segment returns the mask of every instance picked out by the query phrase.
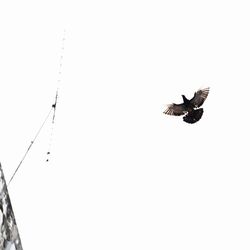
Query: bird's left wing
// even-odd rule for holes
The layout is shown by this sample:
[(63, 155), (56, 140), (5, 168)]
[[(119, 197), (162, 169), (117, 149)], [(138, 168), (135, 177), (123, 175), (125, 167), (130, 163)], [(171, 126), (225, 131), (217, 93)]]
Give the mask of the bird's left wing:
[(185, 108), (184, 104), (173, 104), (175, 103), (168, 105), (166, 109), (163, 113), (165, 114), (178, 116), (183, 115), (187, 112), (186, 108)]
[(204, 88), (206, 89), (201, 89), (196, 92), (195, 92), (194, 96), (190, 101), (190, 103), (194, 105), (195, 107), (199, 107), (203, 104), (207, 97), (209, 93), (209, 88)]

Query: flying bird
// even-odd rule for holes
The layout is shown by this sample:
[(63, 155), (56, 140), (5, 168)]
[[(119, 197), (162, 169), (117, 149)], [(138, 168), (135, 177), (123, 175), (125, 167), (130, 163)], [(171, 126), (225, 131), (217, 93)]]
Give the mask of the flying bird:
[(184, 115), (183, 120), (188, 123), (194, 123), (200, 120), (203, 114), (203, 108), (200, 108), (206, 99), (209, 93), (209, 88), (203, 88), (205, 89), (200, 89), (196, 92), (195, 93), (192, 99), (188, 100), (185, 96), (186, 95), (182, 95), (183, 101), (183, 103), (179, 104), (171, 103), (173, 104), (168, 105), (166, 110), (162, 113), (169, 115), (179, 116)]

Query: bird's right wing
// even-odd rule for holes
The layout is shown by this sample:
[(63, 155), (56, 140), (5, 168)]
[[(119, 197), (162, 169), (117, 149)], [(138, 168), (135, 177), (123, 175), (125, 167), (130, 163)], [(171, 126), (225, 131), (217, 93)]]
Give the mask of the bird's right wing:
[(203, 104), (207, 97), (209, 93), (209, 88), (204, 88), (206, 89), (201, 89), (196, 92), (195, 92), (194, 96), (190, 101), (195, 107), (199, 107)]
[(166, 109), (163, 113), (169, 115), (173, 115), (177, 116), (184, 115), (186, 112), (187, 114), (187, 111), (184, 105), (185, 104), (173, 104), (175, 103), (168, 105)]

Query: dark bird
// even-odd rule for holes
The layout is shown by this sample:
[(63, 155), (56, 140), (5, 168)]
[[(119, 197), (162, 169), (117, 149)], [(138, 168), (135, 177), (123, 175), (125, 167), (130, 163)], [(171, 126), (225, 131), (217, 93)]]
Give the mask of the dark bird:
[(200, 120), (203, 114), (203, 108), (198, 108), (203, 104), (207, 97), (209, 92), (209, 88), (204, 88), (206, 89), (201, 89), (196, 92), (195, 93), (192, 99), (188, 100), (185, 96), (186, 95), (182, 95), (183, 101), (183, 103), (179, 104), (171, 103), (173, 104), (168, 105), (166, 111), (165, 109), (164, 114), (178, 116), (184, 115), (183, 120), (188, 123), (194, 123)]

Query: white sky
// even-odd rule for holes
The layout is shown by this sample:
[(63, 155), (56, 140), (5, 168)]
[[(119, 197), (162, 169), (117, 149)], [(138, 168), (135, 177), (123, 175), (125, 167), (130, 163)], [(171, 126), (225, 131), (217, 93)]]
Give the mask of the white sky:
[[(9, 188), (13, 207), (24, 249), (29, 250), (104, 249), (113, 250), (177, 250), (190, 249), (195, 250), (250, 249), (250, 202), (249, 137), (248, 95), (250, 80), (250, 1), (138, 1), (32, 1), (24, 0), (0, 3), (0, 25), (1, 31), (0, 54), (1, 81), (0, 102), (1, 121), (0, 138), (0, 159), (8, 181), (10, 178), (53, 103), (57, 84), (62, 35), (66, 28), (65, 52), (50, 164), (45, 163), (51, 123), (47, 123)], [(181, 93), (191, 97), (198, 88), (210, 86), (211, 91), (204, 105), (204, 115), (198, 123), (191, 125), (183, 122), (182, 118), (168, 117), (163, 114), (165, 104), (181, 101)]]

